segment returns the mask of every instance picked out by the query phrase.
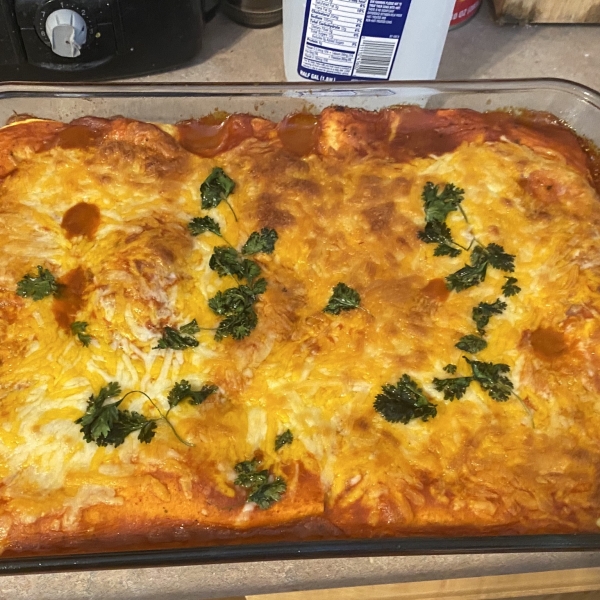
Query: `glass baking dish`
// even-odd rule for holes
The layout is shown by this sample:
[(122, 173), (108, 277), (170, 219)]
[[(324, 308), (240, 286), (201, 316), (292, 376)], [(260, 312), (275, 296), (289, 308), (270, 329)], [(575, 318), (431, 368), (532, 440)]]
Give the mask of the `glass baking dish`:
[[(468, 108), (480, 111), (505, 109), (545, 111), (553, 114), (573, 128), (576, 132), (600, 147), (600, 93), (575, 83), (556, 79), (449, 82), (370, 82), (329, 85), (299, 84), (182, 84), (160, 83), (136, 84), (42, 84), (10, 83), (0, 84), (0, 126), (17, 113), (65, 121), (88, 115), (107, 117), (118, 115), (146, 121), (172, 123), (218, 111), (251, 113), (278, 121), (287, 114), (303, 110), (318, 112), (327, 106), (336, 105), (373, 110), (401, 104), (415, 104), (428, 108)], [(171, 543), (163, 549), (34, 556), (0, 556), (0, 574), (218, 563), (242, 561), (397, 555), (600, 550), (600, 534), (588, 534), (455, 537), (425, 537), (241, 543), (178, 547)]]

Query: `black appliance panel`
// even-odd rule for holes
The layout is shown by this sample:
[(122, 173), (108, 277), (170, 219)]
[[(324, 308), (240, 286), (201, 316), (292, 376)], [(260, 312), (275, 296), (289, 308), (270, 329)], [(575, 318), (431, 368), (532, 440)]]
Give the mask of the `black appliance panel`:
[(13, 9), (10, 4), (0, 1), (0, 67), (6, 65), (16, 65), (25, 60), (25, 55), (22, 47), (21, 40), (13, 34), (17, 29), (17, 24)]
[(0, 0), (0, 79), (15, 80), (66, 81), (104, 79), (149, 73), (181, 65), (196, 56), (200, 48), (203, 23), (203, 6), (213, 15), (215, 0), (41, 0)]

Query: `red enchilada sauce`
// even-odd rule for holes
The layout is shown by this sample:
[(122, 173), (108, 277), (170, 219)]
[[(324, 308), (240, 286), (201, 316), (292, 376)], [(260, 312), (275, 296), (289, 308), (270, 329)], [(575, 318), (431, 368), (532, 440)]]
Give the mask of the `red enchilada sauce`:
[(100, 211), (96, 205), (84, 202), (80, 202), (66, 211), (61, 222), (61, 226), (65, 231), (66, 237), (69, 239), (76, 236), (83, 236), (92, 239), (100, 223)]
[(565, 339), (564, 334), (560, 331), (550, 328), (539, 328), (530, 333), (530, 343), (534, 351), (539, 357), (547, 360), (551, 360), (564, 354), (568, 348)]
[(228, 115), (224, 113), (215, 113), (201, 118), (181, 122), (177, 124), (180, 145), (188, 151), (203, 157), (211, 157), (235, 147), (245, 140), (253, 136), (252, 119), (251, 115), (239, 114)]
[(65, 149), (84, 149), (98, 145), (102, 142), (105, 134), (111, 126), (111, 120), (92, 117), (85, 117), (75, 120), (60, 130), (43, 144), (42, 150), (49, 150), (57, 147)]
[(308, 155), (317, 151), (318, 140), (320, 131), (320, 125), (318, 116), (307, 113), (294, 113), (284, 118), (277, 127), (278, 136), (284, 148), (291, 153), (298, 156), (303, 156)]
[[(586, 174), (600, 192), (600, 161), (598, 149), (588, 141), (577, 136), (566, 124), (549, 114), (523, 111), (517, 115), (504, 112), (481, 113), (468, 109), (427, 110), (413, 105), (375, 112), (339, 107), (332, 109), (340, 113), (345, 143), (343, 152), (394, 158), (398, 161), (408, 161), (433, 155), (441, 155), (455, 150), (464, 142), (494, 142), (504, 139), (533, 148), (559, 152), (571, 166)], [(234, 147), (246, 139), (256, 136), (250, 115), (216, 113), (196, 120), (185, 121), (178, 124), (180, 143), (186, 150), (205, 157), (211, 157)], [(306, 113), (295, 113), (283, 119), (277, 126), (277, 133), (283, 149), (300, 157), (319, 151), (320, 117)], [(342, 113), (351, 115), (346, 126)]]
[[(451, 152), (464, 142), (492, 142), (504, 139), (536, 149), (550, 150), (560, 153), (570, 165), (587, 175), (594, 186), (600, 193), (600, 152), (594, 144), (578, 136), (564, 123), (550, 114), (523, 111), (518, 114), (503, 112), (480, 113), (469, 109), (427, 110), (413, 105), (375, 112), (339, 107), (332, 109), (341, 113), (345, 144), (343, 150), (361, 155), (368, 154), (403, 161)], [(221, 112), (177, 124), (179, 144), (188, 151), (203, 157), (212, 157), (237, 146), (248, 138), (262, 136), (253, 126), (253, 116), (246, 114), (227, 114)], [(67, 127), (48, 121), (51, 134), (44, 132), (44, 137), (37, 149), (46, 150), (56, 147), (69, 148), (83, 148), (100, 144), (111, 127), (111, 120), (89, 117), (74, 120)], [(277, 135), (285, 150), (301, 157), (318, 150), (321, 117), (297, 112), (283, 119), (277, 127)], [(17, 125), (4, 131), (2, 135), (20, 134), (30, 125), (38, 132), (43, 125), (36, 123)], [(343, 122), (343, 112), (350, 115), (347, 128)], [(0, 177), (4, 175), (0, 164)]]
[(83, 306), (83, 297), (87, 283), (87, 279), (83, 268), (80, 266), (69, 272), (58, 281), (60, 287), (58, 296), (53, 300), (53, 311), (56, 321), (60, 327), (69, 332), (71, 324), (76, 320), (76, 315)]

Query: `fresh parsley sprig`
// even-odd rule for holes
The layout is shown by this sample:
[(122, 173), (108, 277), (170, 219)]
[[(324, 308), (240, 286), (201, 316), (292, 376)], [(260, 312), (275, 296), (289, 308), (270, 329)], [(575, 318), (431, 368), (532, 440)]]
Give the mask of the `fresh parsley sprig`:
[(290, 429), (288, 429), (276, 437), (275, 442), (275, 450), (278, 451), (282, 447), (287, 444), (291, 444), (293, 441), (293, 435)]
[(207, 210), (215, 208), (223, 201), (228, 205), (236, 221), (238, 220), (235, 212), (228, 199), (231, 194), (234, 190), (236, 185), (234, 181), (225, 173), (223, 169), (219, 167), (215, 167), (200, 187), (202, 209)]
[(462, 210), (461, 204), (464, 199), (464, 190), (451, 183), (446, 184), (440, 193), (439, 186), (427, 181), (421, 194), (424, 205), (425, 217), (426, 222), (437, 222), (444, 223), (449, 213), (457, 210), (461, 211), (466, 221), (468, 221), (466, 216)]
[(505, 276), (506, 281), (502, 287), (503, 295), (506, 297), (510, 297), (518, 294), (522, 289), (517, 285), (518, 281), (517, 278), (510, 276)]
[(422, 194), (426, 224), (424, 229), (418, 232), (418, 237), (426, 243), (433, 243), (438, 244), (433, 255), (456, 257), (464, 250), (469, 250), (454, 240), (450, 230), (445, 221), (450, 212), (460, 210), (464, 218), (468, 221), (461, 204), (464, 199), (464, 191), (450, 183), (446, 184), (440, 193), (438, 185), (435, 185), (431, 182), (426, 182)]
[(507, 307), (506, 303), (499, 299), (497, 299), (492, 303), (481, 302), (472, 309), (472, 318), (480, 335), (485, 335), (485, 328), (488, 324), (492, 316), (502, 314)]
[(221, 231), (220, 226), (214, 219), (209, 216), (205, 216), (203, 217), (194, 217), (188, 224), (188, 229), (192, 236), (196, 237), (204, 233), (209, 232), (221, 238), (228, 245), (233, 248), (233, 246), (226, 240)]
[(429, 401), (420, 387), (407, 374), (403, 374), (395, 385), (385, 384), (382, 388), (382, 392), (376, 396), (374, 407), (387, 421), (395, 423), (400, 422), (407, 424), (410, 420), (419, 418), (424, 422), (436, 416), (437, 412), (436, 405)]
[[(187, 380), (182, 380), (173, 387), (168, 396), (169, 408), (165, 415), (153, 400), (144, 391), (134, 390), (129, 392), (116, 401), (108, 403), (106, 402), (121, 395), (120, 385), (116, 382), (111, 382), (101, 388), (97, 395), (92, 394), (89, 398), (85, 414), (74, 422), (81, 425), (81, 430), (87, 443), (93, 442), (100, 446), (112, 445), (117, 447), (123, 443), (128, 435), (137, 431), (140, 442), (145, 443), (150, 443), (155, 435), (158, 422), (164, 420), (180, 442), (189, 447), (195, 446), (181, 437), (170, 420), (169, 415), (172, 409), (185, 399), (189, 399), (191, 404), (196, 405), (201, 403), (218, 390), (217, 386), (210, 384), (203, 385), (199, 391), (193, 391)], [(160, 418), (149, 418), (134, 411), (123, 410), (119, 407), (127, 397), (137, 393), (142, 394), (159, 413)]]
[(471, 264), (467, 265), (446, 277), (446, 284), (449, 290), (459, 292), (479, 284), (485, 280), (488, 267), (510, 272), (514, 271), (514, 255), (505, 252), (503, 247), (495, 243), (491, 243), (485, 246), (477, 242), (471, 253)]
[(101, 388), (97, 396), (91, 395), (88, 400), (85, 414), (74, 422), (82, 425), (80, 430), (84, 435), (84, 440), (89, 443), (94, 442), (99, 446), (105, 446), (112, 445), (117, 447), (123, 443), (129, 434), (138, 431), (138, 439), (143, 443), (148, 443), (153, 439), (157, 425), (155, 420), (149, 419), (134, 411), (122, 410), (118, 409), (125, 397), (115, 402), (106, 404), (106, 401), (121, 394), (121, 388), (117, 382), (112, 382)]
[(162, 336), (157, 345), (152, 349), (167, 349), (184, 350), (184, 349), (198, 346), (199, 342), (192, 336), (197, 333), (206, 328), (200, 328), (197, 323), (196, 318), (194, 320), (176, 329), (168, 326), (164, 328)]
[[(459, 377), (442, 379), (434, 378), (433, 385), (436, 390), (444, 393), (444, 399), (452, 401), (453, 400), (462, 398), (474, 378), (468, 376), (466, 377)], [(455, 373), (456, 369), (452, 372)]]
[(240, 340), (246, 337), (255, 329), (258, 319), (254, 306), (260, 295), (266, 291), (267, 283), (262, 277), (251, 285), (242, 285), (219, 292), (208, 301), (209, 306), (216, 315), (225, 317), (219, 324), (216, 330), (215, 338), (218, 342), (227, 337), (231, 337), (236, 340)]
[(88, 347), (92, 340), (92, 336), (85, 332), (88, 326), (88, 322), (78, 321), (74, 321), (70, 326), (71, 332), (76, 335), (79, 340), (83, 346)]
[(322, 312), (338, 315), (343, 311), (349, 311), (360, 307), (361, 299), (358, 292), (343, 282), (339, 282), (332, 290), (332, 294), (327, 304)]
[(449, 400), (460, 399), (465, 393), (471, 383), (476, 381), (484, 389), (493, 400), (500, 402), (507, 401), (511, 395), (515, 395), (522, 403), (522, 400), (514, 390), (514, 386), (511, 380), (507, 376), (510, 371), (510, 367), (502, 363), (496, 363), (473, 360), (463, 356), (470, 367), (472, 372), (470, 376), (443, 379), (435, 378), (433, 384), (436, 390), (444, 393), (444, 399)]
[(431, 221), (426, 224), (424, 229), (418, 232), (418, 238), (427, 243), (434, 243), (438, 244), (434, 251), (434, 256), (442, 256), (446, 255), (451, 257), (455, 257), (461, 254), (462, 250), (467, 250), (469, 249), (454, 241), (450, 230), (446, 224), (438, 221)]
[(473, 334), (469, 334), (462, 337), (459, 341), (455, 346), (459, 349), (472, 354), (478, 353), (486, 348), (488, 344), (482, 337)]
[(245, 255), (253, 255), (259, 253), (264, 253), (269, 254), (273, 253), (278, 237), (278, 233), (273, 229), (267, 228), (263, 228), (258, 232), (252, 232), (245, 244), (242, 247), (241, 253)]
[[(461, 205), (464, 199), (464, 191), (453, 184), (447, 183), (441, 193), (438, 185), (428, 181), (423, 188), (422, 197), (426, 224), (423, 230), (418, 231), (418, 237), (426, 243), (433, 243), (437, 244), (433, 255), (456, 257), (463, 251), (469, 251), (474, 243), (475, 246), (471, 252), (470, 263), (445, 278), (448, 289), (459, 292), (482, 283), (485, 279), (488, 267), (507, 272), (514, 272), (514, 256), (506, 252), (502, 246), (492, 243), (484, 245), (474, 236), (470, 245), (466, 247), (454, 240), (451, 231), (445, 222), (449, 213), (459, 210), (468, 224), (468, 217)], [(514, 291), (509, 287), (509, 294)]]
[(464, 357), (471, 368), (473, 373), (473, 380), (478, 382), (491, 398), (499, 402), (507, 401), (514, 392), (514, 386), (511, 380), (505, 374), (510, 373), (510, 367), (502, 363), (495, 364), (490, 362), (477, 361)]
[(168, 395), (169, 411), (181, 403), (184, 399), (189, 399), (190, 404), (195, 405), (200, 405), (211, 395), (218, 391), (218, 387), (212, 383), (203, 384), (199, 390), (193, 390), (190, 383), (187, 380), (183, 379), (176, 383)]
[(280, 501), (287, 488), (287, 484), (283, 478), (279, 476), (274, 477), (265, 469), (259, 471), (258, 469), (261, 463), (259, 459), (244, 461), (237, 464), (234, 469), (238, 475), (233, 484), (251, 490), (246, 501), (255, 503), (263, 510), (270, 508), (275, 502)]
[(251, 282), (259, 276), (261, 272), (260, 266), (255, 261), (245, 258), (233, 247), (220, 246), (214, 248), (213, 253), (209, 261), (209, 265), (210, 269), (217, 272), (220, 277), (231, 276), (238, 280), (246, 279), (247, 281)]
[(21, 297), (26, 298), (30, 298), (36, 302), (48, 296), (57, 296), (60, 290), (60, 286), (51, 272), (38, 264), (37, 269), (37, 275), (26, 274), (17, 284), (16, 294)]
[(240, 340), (246, 337), (256, 328), (258, 321), (258, 316), (254, 307), (260, 296), (266, 291), (267, 283), (264, 278), (259, 278), (262, 269), (255, 261), (245, 258), (243, 254), (269, 253), (273, 252), (275, 243), (278, 238), (276, 231), (272, 229), (264, 228), (259, 232), (253, 232), (243, 247), (241, 253), (231, 247), (215, 247), (209, 262), (209, 267), (221, 276), (233, 276), (238, 282), (238, 286), (219, 292), (208, 301), (209, 308), (218, 316), (224, 317), (216, 329), (215, 340), (220, 341), (227, 337)]

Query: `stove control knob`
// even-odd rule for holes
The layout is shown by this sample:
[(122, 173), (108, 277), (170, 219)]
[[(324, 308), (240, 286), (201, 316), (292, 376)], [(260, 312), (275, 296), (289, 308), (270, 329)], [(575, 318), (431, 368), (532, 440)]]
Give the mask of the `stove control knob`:
[(87, 36), (87, 26), (85, 21), (81, 15), (74, 11), (69, 9), (60, 9), (51, 13), (48, 17), (45, 23), (45, 28), (53, 52), (60, 56), (68, 58), (75, 58), (81, 55), (81, 47), (85, 44)]

